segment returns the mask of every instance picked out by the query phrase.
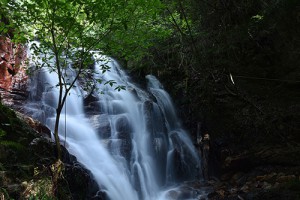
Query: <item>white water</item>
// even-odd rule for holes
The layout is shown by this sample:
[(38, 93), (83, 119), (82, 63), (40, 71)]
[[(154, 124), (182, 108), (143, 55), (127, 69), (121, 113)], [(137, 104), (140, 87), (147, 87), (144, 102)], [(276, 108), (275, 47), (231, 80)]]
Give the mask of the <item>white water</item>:
[[(127, 75), (118, 65), (115, 61), (111, 60), (108, 64), (111, 68), (109, 72), (102, 74), (100, 67), (103, 62), (95, 63), (95, 73), (94, 78), (107, 81), (114, 80), (117, 84), (126, 86), (126, 91), (118, 91), (109, 85), (97, 84), (96, 89), (92, 94), (95, 98), (90, 102), (84, 101), (84, 93), (78, 84), (71, 91), (60, 119), (59, 133), (62, 141), (66, 142), (67, 149), (87, 168), (91, 171), (96, 181), (111, 200), (145, 200), (170, 199), (168, 192), (176, 187), (183, 181), (196, 179), (200, 162), (198, 155), (188, 135), (182, 128), (169, 96), (163, 89), (160, 83), (154, 76), (148, 75), (148, 91), (144, 91), (133, 84)], [(33, 116), (45, 123), (50, 129), (54, 131), (55, 112), (58, 96), (58, 90), (55, 86), (58, 82), (57, 75), (46, 70), (42, 70), (32, 78), (32, 101), (29, 105), (32, 110)], [(70, 79), (73, 73), (68, 72)], [(38, 111), (37, 107), (42, 108), (42, 111)], [(101, 95), (98, 91), (104, 92)]]

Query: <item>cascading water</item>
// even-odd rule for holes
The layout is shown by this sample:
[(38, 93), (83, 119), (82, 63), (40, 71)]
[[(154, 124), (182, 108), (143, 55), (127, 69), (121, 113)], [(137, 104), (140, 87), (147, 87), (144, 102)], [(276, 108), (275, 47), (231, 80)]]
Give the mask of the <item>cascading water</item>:
[[(169, 96), (163, 89), (160, 83), (154, 76), (148, 75), (148, 91), (144, 91), (132, 83), (127, 75), (113, 59), (107, 63), (111, 69), (103, 74), (100, 67), (104, 63), (98, 60), (95, 64), (95, 73), (94, 78), (105, 81), (114, 80), (116, 84), (126, 86), (126, 90), (118, 91), (107, 84), (96, 84), (96, 90), (84, 98), (84, 93), (78, 83), (71, 91), (61, 115), (59, 129), (60, 139), (65, 142), (69, 152), (77, 157), (78, 161), (91, 171), (96, 181), (110, 200), (143, 200), (174, 199), (167, 195), (171, 188), (176, 188), (182, 181), (197, 179), (199, 172), (200, 160), (191, 140), (182, 128)], [(59, 90), (55, 87), (59, 81), (57, 75), (44, 69), (35, 74), (31, 83), (31, 101), (29, 105), (34, 117), (47, 125), (50, 129), (54, 131), (55, 113)], [(187, 199), (197, 198), (191, 194)], [(72, 70), (67, 74), (72, 77)], [(95, 54), (95, 58), (100, 55)]]

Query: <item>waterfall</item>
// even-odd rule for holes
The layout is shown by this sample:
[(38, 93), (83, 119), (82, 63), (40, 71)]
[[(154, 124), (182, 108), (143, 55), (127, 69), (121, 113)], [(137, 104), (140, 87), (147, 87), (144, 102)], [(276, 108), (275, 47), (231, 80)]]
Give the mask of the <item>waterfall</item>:
[[(178, 118), (170, 97), (156, 78), (151, 75), (146, 76), (149, 85), (145, 91), (134, 84), (128, 76), (115, 60), (103, 56), (111, 70), (102, 73), (101, 66), (104, 61), (95, 61), (94, 78), (105, 81), (114, 80), (116, 84), (125, 86), (126, 90), (117, 91), (108, 84), (96, 83), (94, 91), (88, 95), (81, 88), (79, 81), (71, 91), (68, 97), (60, 118), (59, 135), (61, 141), (65, 142), (67, 148), (70, 153), (76, 156), (77, 160), (90, 170), (99, 186), (111, 200), (141, 200), (174, 199), (168, 196), (168, 191), (175, 189), (183, 182), (196, 179), (199, 175), (200, 160), (191, 140), (188, 135), (183, 129)], [(58, 96), (58, 90), (56, 86), (58, 82), (57, 74), (51, 73), (46, 69), (41, 69), (31, 77), (31, 97), (27, 107), (32, 116), (45, 124), (53, 131), (55, 120), (55, 112)], [(192, 199), (197, 197), (191, 191), (191, 196), (184, 199)], [(69, 69), (68, 76), (73, 77), (73, 71)], [(99, 56), (95, 54), (95, 60)]]

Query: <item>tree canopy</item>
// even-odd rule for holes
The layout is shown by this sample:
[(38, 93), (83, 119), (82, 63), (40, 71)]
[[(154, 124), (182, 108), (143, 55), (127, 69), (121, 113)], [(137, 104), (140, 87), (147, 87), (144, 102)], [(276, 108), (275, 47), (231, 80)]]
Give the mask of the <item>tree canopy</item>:
[[(104, 53), (117, 55), (124, 58), (131, 59), (140, 57), (147, 52), (146, 49), (154, 42), (154, 38), (162, 38), (171, 33), (159, 23), (163, 6), (159, 0), (140, 1), (142, 0), (121, 1), (117, 0), (103, 1), (89, 0), (91, 1), (73, 0), (37, 0), (7, 1), (2, 3), (3, 12), (7, 13), (11, 20), (11, 26), (18, 27), (22, 35), (14, 38), (16, 42), (34, 40), (38, 40), (45, 46), (50, 47), (57, 46), (58, 53), (66, 52), (66, 49), (75, 48), (83, 48), (87, 51), (93, 49), (102, 50)], [(51, 38), (55, 36), (55, 41)]]
[[(58, 129), (61, 112), (68, 95), (78, 78), (90, 74), (90, 66), (93, 61), (90, 54), (91, 50), (99, 50), (108, 55), (116, 55), (125, 59), (140, 59), (143, 55), (147, 53), (147, 49), (154, 42), (153, 38), (162, 38), (171, 33), (163, 27), (159, 22), (163, 6), (159, 0), (153, 0), (143, 1), (139, 0), (123, 1), (115, 0), (103, 1), (91, 0), (87, 1), (79, 0), (8, 0), (1, 3), (2, 11), (5, 15), (9, 16), (9, 22), (0, 24), (5, 34), (8, 28), (15, 28), (15, 34), (12, 39), (16, 43), (38, 40), (39, 44), (33, 43), (30, 47), (33, 53), (33, 57), (36, 62), (36, 69), (42, 68), (46, 68), (51, 72), (55, 72), (58, 77), (59, 96), (56, 111), (56, 120), (54, 133), (58, 154), (58, 162), (60, 159), (60, 147), (58, 135)], [(71, 79), (66, 72), (71, 64), (75, 70), (75, 76)], [(110, 69), (103, 63), (102, 68), (103, 73)], [(107, 83), (112, 86), (115, 82), (111, 80)], [(116, 89), (123, 89), (122, 86), (117, 86)]]

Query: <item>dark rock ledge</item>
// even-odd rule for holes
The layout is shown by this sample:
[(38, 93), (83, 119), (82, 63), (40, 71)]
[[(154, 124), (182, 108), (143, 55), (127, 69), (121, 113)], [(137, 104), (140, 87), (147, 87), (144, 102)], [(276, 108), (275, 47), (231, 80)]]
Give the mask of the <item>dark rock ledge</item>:
[(62, 176), (59, 180), (57, 189), (55, 194), (52, 193), (53, 189), (51, 174), (51, 166), (55, 160), (55, 146), (49, 137), (50, 131), (48, 128), (27, 116), (15, 112), (9, 108), (0, 103), (0, 199), (30, 199), (28, 198), (40, 199), (44, 198), (51, 199), (96, 199), (101, 200), (105, 199), (104, 193), (100, 191), (98, 186), (89, 170), (88, 170), (77, 161), (75, 157), (69, 154), (67, 150), (63, 147), (63, 161), (65, 165)]
[(221, 162), (221, 176), (218, 178), (212, 178), (206, 183), (213, 188), (212, 192), (208, 195), (208, 199), (213, 200), (218, 200), (220, 199), (227, 200), (295, 200), (300, 199), (300, 145), (273, 145), (270, 144), (262, 146), (257, 145), (250, 150), (237, 154), (227, 155)]

